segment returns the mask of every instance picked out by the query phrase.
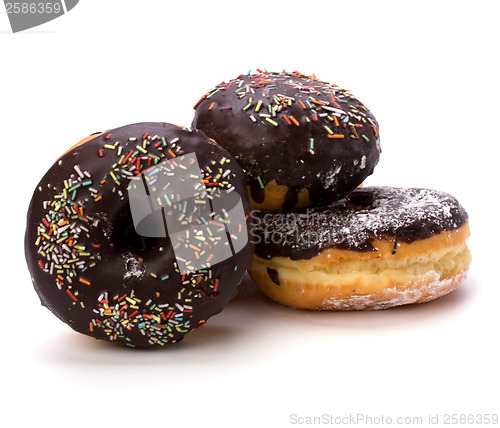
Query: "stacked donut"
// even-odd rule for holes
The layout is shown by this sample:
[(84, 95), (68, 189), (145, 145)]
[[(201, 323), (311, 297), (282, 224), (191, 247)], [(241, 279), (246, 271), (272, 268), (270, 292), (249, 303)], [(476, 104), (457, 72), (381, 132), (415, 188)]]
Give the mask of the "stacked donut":
[(322, 310), (346, 310), (379, 309), (405, 304), (430, 301), (450, 292), (465, 279), (471, 257), (465, 241), (469, 235), (468, 215), (456, 199), (446, 193), (427, 189), (382, 187), (356, 188), (373, 172), (380, 155), (378, 124), (372, 113), (348, 91), (337, 86), (297, 72), (274, 73), (259, 70), (254, 74), (243, 75), (214, 87), (198, 101), (192, 126), (203, 131), (231, 153), (244, 170), (255, 222), (251, 233), (257, 248), (250, 274), (261, 291), (275, 301), (298, 308)]

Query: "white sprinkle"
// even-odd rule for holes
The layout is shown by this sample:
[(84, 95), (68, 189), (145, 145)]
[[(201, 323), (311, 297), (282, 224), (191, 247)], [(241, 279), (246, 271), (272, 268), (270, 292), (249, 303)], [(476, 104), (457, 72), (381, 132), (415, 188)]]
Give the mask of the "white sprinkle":
[(78, 165), (76, 165), (75, 164), (74, 169), (81, 178), (84, 178), (84, 176)]
[(322, 109), (333, 112), (340, 114), (345, 114), (345, 112), (343, 110), (331, 107), (324, 105), (320, 107), (322, 108)]

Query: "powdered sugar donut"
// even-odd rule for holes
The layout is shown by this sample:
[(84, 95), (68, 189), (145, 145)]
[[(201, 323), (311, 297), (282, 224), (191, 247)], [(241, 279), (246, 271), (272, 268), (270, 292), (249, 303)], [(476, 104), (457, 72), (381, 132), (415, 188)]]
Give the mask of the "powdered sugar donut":
[(277, 302), (298, 308), (320, 310), (347, 310), (382, 309), (404, 304), (427, 302), (450, 292), (465, 279), (472, 258), (465, 242), (469, 235), (468, 215), (455, 198), (445, 193), (427, 189), (379, 187), (368, 187), (354, 190), (347, 198), (331, 206), (294, 213), (256, 213), (257, 224), (252, 232), (256, 244), (256, 253), (250, 275), (262, 292)]

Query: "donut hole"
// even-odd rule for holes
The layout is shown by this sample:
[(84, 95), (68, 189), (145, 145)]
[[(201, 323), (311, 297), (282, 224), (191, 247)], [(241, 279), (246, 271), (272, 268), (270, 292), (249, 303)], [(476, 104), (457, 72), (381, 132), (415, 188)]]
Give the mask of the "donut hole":
[(133, 252), (145, 252), (154, 249), (159, 245), (162, 238), (158, 237), (149, 237), (143, 236), (137, 233), (135, 228), (130, 210), (124, 210), (124, 212), (117, 215), (113, 222), (113, 226), (110, 238), (114, 245), (122, 250), (125, 250)]
[(376, 208), (376, 202), (373, 193), (370, 192), (360, 191), (359, 190), (351, 194), (347, 203), (347, 209), (351, 211), (367, 211)]

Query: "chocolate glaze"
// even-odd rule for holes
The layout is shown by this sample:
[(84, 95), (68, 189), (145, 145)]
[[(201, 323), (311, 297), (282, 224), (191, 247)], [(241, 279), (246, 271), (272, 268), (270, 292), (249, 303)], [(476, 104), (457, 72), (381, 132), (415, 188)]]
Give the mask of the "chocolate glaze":
[[(148, 168), (155, 159), (173, 159), (173, 155), (195, 152), (204, 177), (208, 175), (207, 169), (211, 167), (213, 179), (221, 189), (232, 187), (241, 197), (245, 213), (250, 212), (243, 172), (228, 152), (210, 140), (201, 132), (164, 123), (139, 123), (107, 131), (66, 154), (50, 168), (35, 191), (28, 211), (25, 241), (25, 253), (34, 286), (43, 305), (75, 330), (93, 337), (141, 347), (176, 342), (192, 329), (201, 325), (211, 316), (219, 312), (235, 293), (239, 283), (252, 260), (253, 246), (249, 241), (243, 249), (228, 259), (202, 271), (184, 274), (178, 270), (170, 238), (149, 238), (138, 235), (135, 231), (130, 210), (127, 188), (131, 182), (129, 178)], [(215, 180), (220, 162), (231, 173), (223, 179)]]
[[(293, 260), (310, 259), (326, 249), (332, 248), (364, 252), (376, 250), (375, 238), (393, 237), (399, 242), (411, 243), (418, 240), (426, 239), (443, 231), (454, 230), (464, 225), (468, 218), (467, 213), (454, 197), (446, 193), (434, 190), (413, 188), (367, 187), (354, 190), (344, 199), (329, 206), (303, 210), (295, 213), (263, 213), (255, 210), (251, 212), (255, 220), (252, 232), (253, 240), (256, 244), (256, 255), (266, 259), (277, 257), (288, 257)], [(393, 254), (398, 250), (395, 243)]]
[[(292, 210), (297, 202), (299, 189), (307, 188), (313, 206), (329, 203), (350, 192), (372, 173), (380, 154), (378, 123), (370, 111), (348, 91), (331, 84), (297, 73), (284, 73), (243, 74), (227, 83), (223, 82), (206, 94), (195, 106), (196, 111), (192, 126), (201, 130), (227, 149), (237, 160), (245, 171), (252, 198), (259, 203), (264, 201), (263, 187), (275, 178), (277, 184), (289, 186), (283, 207), (284, 211)], [(269, 105), (278, 109), (269, 113)], [(328, 138), (330, 134), (341, 138)], [(268, 114), (267, 118), (258, 115)]]

